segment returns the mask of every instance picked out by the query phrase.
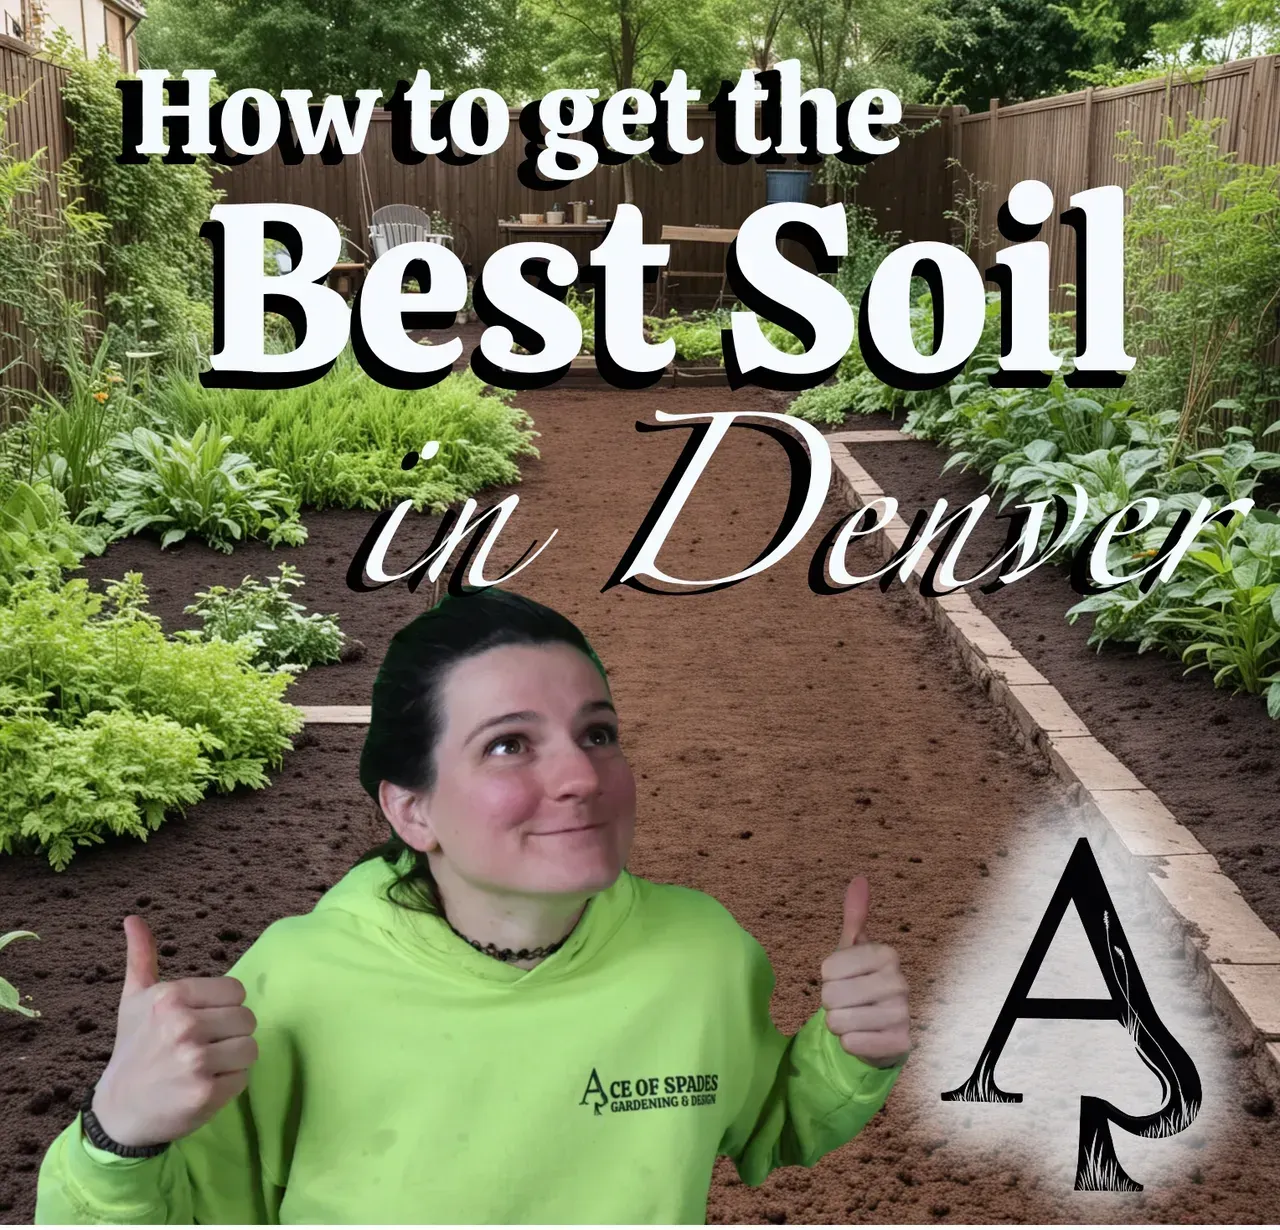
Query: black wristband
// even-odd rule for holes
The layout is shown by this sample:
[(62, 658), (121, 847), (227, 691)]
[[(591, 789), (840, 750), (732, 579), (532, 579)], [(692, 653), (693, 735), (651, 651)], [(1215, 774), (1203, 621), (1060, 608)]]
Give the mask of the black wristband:
[(114, 1141), (103, 1129), (92, 1109), (92, 1103), (97, 1086), (90, 1089), (80, 1107), (81, 1122), (85, 1137), (96, 1147), (124, 1158), (147, 1158), (160, 1155), (169, 1147), (168, 1142), (149, 1146), (126, 1146)]

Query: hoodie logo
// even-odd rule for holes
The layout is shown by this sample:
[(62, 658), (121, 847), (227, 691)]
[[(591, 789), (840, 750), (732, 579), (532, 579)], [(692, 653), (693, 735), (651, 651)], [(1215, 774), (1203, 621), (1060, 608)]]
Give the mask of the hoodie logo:
[(593, 1067), (579, 1105), (592, 1105), (594, 1115), (601, 1115), (606, 1106), (613, 1113), (715, 1104), (718, 1086), (718, 1074), (656, 1076), (612, 1081), (607, 1087)]

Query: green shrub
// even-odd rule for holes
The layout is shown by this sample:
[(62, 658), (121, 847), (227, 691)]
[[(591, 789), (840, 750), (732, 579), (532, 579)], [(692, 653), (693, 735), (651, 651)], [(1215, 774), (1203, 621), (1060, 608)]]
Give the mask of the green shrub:
[(802, 391), (788, 406), (787, 413), (815, 423), (838, 425), (844, 423), (848, 415), (854, 408), (856, 389), (850, 382), (838, 381), (833, 384), (816, 386)]
[(273, 547), (283, 542), (294, 546), (306, 540), (306, 531), (297, 518), (297, 504), (283, 475), (271, 469), (258, 469), (247, 456), (230, 451), (232, 436), (219, 434), (202, 423), (189, 440), (177, 435), (162, 436), (143, 426), (115, 437), (115, 448), (134, 462), (116, 472), (114, 497), (102, 513), (121, 535), (135, 534), (144, 529), (161, 530), (161, 548), (184, 539), (189, 532), (198, 535), (218, 550), (230, 553), (237, 542), (264, 536)]
[[(20, 994), (16, 987), (0, 976), (0, 1008), (15, 1011), (30, 1018), (37, 1018), (41, 1015), (37, 1010), (22, 1005)], [(0, 936), (0, 952), (12, 941), (21, 938), (39, 938), (35, 933), (23, 930), (14, 930)]]
[(102, 842), (106, 833), (144, 838), (161, 825), (166, 812), (193, 804), (203, 796), (209, 771), (198, 734), (167, 718), (101, 711), (89, 714), (80, 724), (68, 728), (37, 714), (0, 715), (0, 853), (15, 854), (43, 851), (54, 868), (62, 871), (74, 856), (75, 848)]
[(706, 358), (721, 356), (721, 330), (729, 326), (729, 312), (723, 309), (715, 312), (696, 312), (688, 317), (682, 317), (673, 309), (665, 318), (645, 317), (645, 325), (652, 341), (657, 344), (669, 339), (674, 340), (676, 357), (691, 362), (696, 362)]
[[(1180, 656), (1190, 671), (1210, 667), (1215, 686), (1231, 685), (1234, 690), (1266, 695), (1269, 716), (1280, 717), (1280, 516), (1268, 511), (1255, 511), (1247, 517), (1236, 516), (1227, 524), (1216, 522), (1202, 530), (1203, 547), (1188, 552), (1174, 581), (1141, 595), (1136, 582), (1085, 599), (1067, 612), (1070, 623), (1086, 612), (1095, 615), (1089, 643), (1100, 647), (1108, 641), (1137, 641), (1139, 653), (1155, 646)], [(1140, 556), (1154, 554), (1165, 531), (1148, 531)]]
[(20, 579), (41, 578), (48, 584), (56, 584), (63, 571), (77, 567), (85, 554), (100, 554), (106, 544), (105, 537), (91, 527), (71, 525), (58, 494), (50, 485), (0, 479), (0, 602), (7, 600), (11, 585)]
[(218, 585), (196, 595), (196, 601), (185, 608), (185, 613), (196, 615), (202, 622), (202, 632), (193, 634), (203, 640), (245, 641), (252, 646), (254, 663), (269, 669), (301, 670), (314, 664), (339, 660), (345, 641), (335, 615), (307, 614), (304, 606), (289, 596), (305, 584), (297, 568), (283, 563), (278, 574), (269, 578), (265, 584), (248, 576), (235, 590)]
[(278, 766), (302, 720), (299, 711), (281, 701), (292, 677), (285, 673), (265, 673), (252, 666), (252, 647), (246, 643), (198, 642), (166, 638), (159, 621), (145, 610), (147, 596), (139, 573), (108, 586), (106, 598), (91, 591), (84, 580), (74, 579), (54, 588), (37, 580), (15, 582), (8, 603), (0, 608), (0, 688), (9, 688), (9, 711), (15, 712), (20, 699), (43, 705), (51, 721), (74, 728), (99, 711), (168, 718), (195, 735), (213, 783), (224, 791), (241, 784), (256, 788), (267, 784), (266, 768)]
[(863, 295), (880, 264), (896, 247), (900, 232), (881, 232), (876, 223), (874, 211), (853, 202), (845, 202), (845, 211), (847, 238), (847, 255), (841, 259), (833, 283), (857, 313)]
[[(4, 137), (9, 114), (19, 100), (0, 93), (0, 306), (11, 308), (17, 321), (16, 331), (0, 334), (10, 358), (0, 372), (23, 361), (16, 356), (30, 347), (36, 351), (36, 376), (45, 376), (65, 355), (69, 343), (78, 354), (82, 345), (86, 309), (77, 290), (85, 276), (98, 269), (99, 243), (108, 225), (102, 215), (86, 210), (78, 190), (79, 162), (73, 155), (53, 174), (45, 168), (45, 150), (23, 159)], [(6, 411), (19, 403), (14, 391), (5, 387), (3, 405)]]
[[(578, 319), (582, 330), (582, 341), (581, 354), (594, 354), (595, 305), (593, 292), (585, 296), (580, 296), (575, 287), (570, 286), (565, 301)], [(468, 294), (468, 310), (470, 305), (470, 288)]]
[[(653, 343), (674, 339), (676, 357), (692, 363), (715, 356), (723, 365), (722, 348), (722, 331), (731, 327), (733, 312), (749, 310), (739, 304), (729, 308), (696, 311), (686, 317), (680, 316), (674, 309), (665, 317), (645, 317), (645, 326)], [(804, 348), (799, 339), (782, 327), (763, 318), (758, 319), (764, 335), (775, 348), (786, 353), (802, 353)]]
[(1188, 115), (1184, 133), (1175, 136), (1173, 123), (1150, 152), (1130, 133), (1121, 133), (1122, 160), (1134, 163), (1134, 178), (1127, 192), (1125, 275), (1129, 317), (1126, 343), (1141, 359), (1129, 377), (1130, 395), (1138, 402), (1180, 412), (1175, 452), (1197, 444), (1197, 429), (1214, 410), (1257, 432), (1274, 414), (1270, 409), (1280, 393), (1280, 377), (1263, 356), (1276, 331), (1276, 306), (1280, 298), (1280, 164), (1264, 167), (1246, 164), (1221, 149), (1223, 119), (1204, 120)]
[[(440, 512), (485, 488), (520, 481), (515, 457), (537, 454), (531, 420), (525, 412), (509, 405), (511, 391), (487, 394), (483, 383), (470, 371), (454, 373), (430, 389), (407, 392), (381, 386), (363, 373), (348, 349), (325, 377), (302, 388), (278, 391), (205, 389), (195, 379), (175, 378), (158, 394), (154, 409), (175, 431), (194, 431), (202, 422), (230, 436), (255, 464), (289, 474), (294, 492), (302, 506), (377, 509), (403, 499), (413, 500), (415, 508)], [(401, 464), (407, 453), (420, 451), (428, 440), (441, 442), (437, 456), (406, 471)]]

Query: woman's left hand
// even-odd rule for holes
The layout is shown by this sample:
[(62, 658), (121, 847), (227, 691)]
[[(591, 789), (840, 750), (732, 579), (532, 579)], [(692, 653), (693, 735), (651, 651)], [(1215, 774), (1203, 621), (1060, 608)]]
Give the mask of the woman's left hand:
[(844, 905), (844, 921), (839, 948), (822, 964), (822, 1003), (826, 1011), (826, 1026), (839, 1037), (843, 1050), (873, 1066), (889, 1068), (904, 1060), (911, 1050), (907, 983), (900, 969), (897, 953), (891, 946), (870, 941), (865, 933), (870, 887), (865, 877), (858, 876), (849, 884)]

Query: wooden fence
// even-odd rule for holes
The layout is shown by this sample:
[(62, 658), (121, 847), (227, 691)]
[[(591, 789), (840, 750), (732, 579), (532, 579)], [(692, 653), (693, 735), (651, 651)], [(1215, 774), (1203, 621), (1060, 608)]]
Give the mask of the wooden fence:
[[(875, 161), (858, 182), (852, 198), (873, 210), (882, 229), (899, 233), (901, 240), (958, 240), (956, 225), (945, 217), (971, 180), (988, 186), (978, 194), (978, 242), (972, 252), (982, 269), (990, 264), (996, 247), (995, 214), (1016, 181), (1039, 177), (1052, 187), (1060, 211), (1073, 192), (1105, 183), (1128, 184), (1131, 167), (1119, 160), (1118, 132), (1131, 131), (1150, 147), (1163, 134), (1168, 117), (1181, 129), (1187, 113), (1224, 118), (1220, 140), (1247, 162), (1280, 162), (1280, 56), (1263, 56), (1211, 69), (1197, 80), (1159, 79), (1112, 89), (1088, 89), (1067, 95), (970, 114), (964, 107), (906, 107), (904, 138), (898, 150)], [(367, 244), (364, 228), (368, 207), (407, 202), (444, 214), (465, 234), (468, 261), (477, 268), (500, 243), (497, 220), (524, 212), (544, 212), (554, 201), (591, 200), (594, 215), (610, 218), (624, 192), (621, 169), (602, 169), (552, 194), (523, 188), (515, 174), (525, 150), (514, 109), (511, 132), (502, 149), (466, 167), (452, 167), (432, 157), (415, 166), (400, 165), (391, 155), (389, 117), (376, 111), (362, 155), (328, 167), (314, 157), (289, 167), (273, 152), (219, 174), (218, 183), (229, 202), (289, 201), (314, 207), (343, 222), (356, 243)], [(765, 168), (755, 163), (726, 166), (715, 157), (712, 118), (705, 108), (690, 108), (690, 134), (704, 137), (704, 150), (666, 169), (633, 163), (635, 201), (644, 214), (646, 241), (655, 242), (664, 224), (735, 227), (765, 202)], [(0, 36), (0, 89), (22, 100), (9, 111), (6, 138), (23, 157), (44, 149), (47, 167), (59, 167), (72, 146), (60, 99), (62, 71), (31, 56), (23, 44)], [(1073, 231), (1055, 224), (1046, 226), (1054, 285), (1075, 281)], [(724, 253), (709, 244), (706, 251), (679, 251), (679, 267), (717, 269)], [(6, 386), (32, 387), (33, 365), (10, 367), (2, 379)], [(0, 368), (16, 356), (38, 365), (29, 337), (19, 357), (9, 343), (0, 342)], [(23, 335), (12, 309), (0, 308), (0, 332)], [(590, 237), (561, 237), (582, 259), (593, 241)], [(95, 307), (102, 302), (101, 287), (87, 286), (83, 296)], [(809, 200), (824, 201), (824, 189), (815, 183)]]
[[(1115, 88), (1095, 89), (1004, 107), (994, 100), (987, 112), (955, 115), (951, 121), (952, 155), (975, 181), (989, 185), (979, 193), (979, 241), (973, 254), (981, 269), (989, 267), (997, 247), (1008, 244), (996, 233), (996, 214), (1015, 182), (1037, 178), (1052, 187), (1059, 212), (1067, 208), (1069, 197), (1077, 191), (1108, 184), (1129, 185), (1134, 167), (1119, 158), (1126, 145), (1117, 134), (1131, 132), (1151, 154), (1171, 119), (1177, 133), (1185, 131), (1188, 113), (1201, 118), (1222, 117), (1219, 146), (1237, 153), (1240, 161), (1263, 165), (1280, 162), (1280, 56), (1261, 56), (1216, 67), (1191, 80), (1182, 74)], [(1042, 232), (1051, 252), (1051, 286), (1076, 282), (1074, 230), (1049, 223)], [(1060, 293), (1055, 306), (1068, 306)], [(1169, 161), (1166, 150), (1159, 161)]]
[[(995, 227), (996, 213), (1015, 182), (1033, 177), (1050, 184), (1060, 213), (1074, 192), (1105, 184), (1129, 185), (1132, 167), (1118, 158), (1124, 147), (1117, 134), (1130, 131), (1151, 150), (1170, 120), (1183, 131), (1187, 114), (1223, 118), (1219, 140), (1244, 161), (1264, 164), (1280, 161), (1280, 56), (1262, 56), (1221, 66), (1196, 77), (1161, 78), (1118, 88), (1095, 89), (1004, 107), (995, 99), (987, 112), (970, 114), (965, 107), (908, 107), (904, 118), (910, 133), (896, 151), (873, 162), (851, 196), (872, 209), (883, 230), (897, 232), (902, 240), (960, 241), (958, 224), (944, 216), (965, 195), (977, 196), (977, 232), (972, 254), (982, 270), (988, 268), (1001, 241)], [(416, 166), (401, 166), (391, 155), (389, 118), (376, 112), (362, 158), (372, 206), (406, 202), (437, 210), (466, 229), (468, 258), (477, 268), (499, 243), (497, 220), (523, 212), (539, 212), (571, 198), (593, 200), (592, 213), (609, 218), (622, 195), (622, 172), (602, 169), (554, 194), (524, 189), (515, 174), (525, 148), (513, 109), (511, 135), (500, 151), (462, 169), (429, 159)], [(645, 240), (655, 242), (664, 224), (734, 227), (765, 202), (765, 169), (754, 162), (728, 167), (714, 157), (713, 118), (705, 108), (690, 108), (690, 135), (704, 137), (704, 150), (667, 169), (633, 163), (635, 201), (645, 216)], [(312, 159), (291, 168), (270, 153), (223, 175), (219, 181), (229, 201), (287, 201), (310, 205), (342, 220), (359, 243), (367, 208), (362, 202), (360, 159), (350, 158), (329, 168)], [(1055, 287), (1075, 281), (1074, 231), (1053, 223), (1042, 232), (1051, 249), (1051, 281)], [(723, 253), (679, 253), (680, 267), (717, 269)], [(561, 239), (582, 257), (593, 240), (566, 236)], [(821, 203), (825, 190), (815, 183), (808, 199)], [(1069, 306), (1063, 292), (1055, 291), (1055, 307)]]
[[(518, 126), (519, 110), (512, 108), (507, 142), (497, 151), (461, 168), (430, 158), (416, 165), (400, 165), (391, 153), (391, 123), (387, 113), (375, 110), (362, 153), (327, 167), (315, 157), (290, 167), (274, 151), (228, 171), (217, 179), (229, 203), (283, 201), (311, 206), (342, 222), (356, 243), (367, 248), (366, 228), (369, 209), (392, 204), (410, 204), (440, 212), (465, 234), (466, 260), (477, 270), (501, 242), (497, 222), (521, 213), (540, 213), (572, 199), (591, 201), (590, 213), (602, 218), (612, 217), (624, 194), (622, 168), (598, 168), (587, 176), (551, 193), (522, 186), (516, 172), (525, 155), (525, 139)], [(765, 203), (766, 169), (753, 161), (737, 166), (722, 164), (715, 155), (713, 116), (704, 106), (689, 108), (689, 136), (704, 138), (703, 150), (665, 168), (633, 161), (634, 204), (642, 211), (646, 242), (657, 242), (663, 225), (735, 227)], [(947, 135), (936, 108), (907, 107), (903, 120), (917, 135), (904, 139), (911, 171), (903, 176), (899, 150), (872, 163), (859, 187), (859, 198), (875, 209), (884, 227), (917, 238), (947, 238), (947, 224), (937, 203), (945, 199)], [(706, 251), (682, 251), (671, 262), (681, 268), (721, 269), (724, 251), (708, 244)], [(596, 238), (548, 233), (583, 260)], [(809, 200), (824, 201), (825, 187), (814, 183)]]
[[(62, 93), (65, 71), (33, 56), (29, 47), (13, 38), (0, 35), (0, 91), (8, 100), (3, 139), (12, 156), (26, 160), (38, 154), (47, 177), (38, 196), (38, 210), (52, 218), (57, 212), (56, 175), (72, 151), (72, 134), (63, 112)], [(32, 391), (50, 377), (33, 337), (12, 305), (0, 304), (0, 385), (7, 395), (16, 390)], [(92, 275), (64, 288), (69, 297), (87, 303), (92, 319), (97, 319), (104, 294), (98, 276)], [(11, 396), (4, 396), (4, 411), (10, 409)]]

